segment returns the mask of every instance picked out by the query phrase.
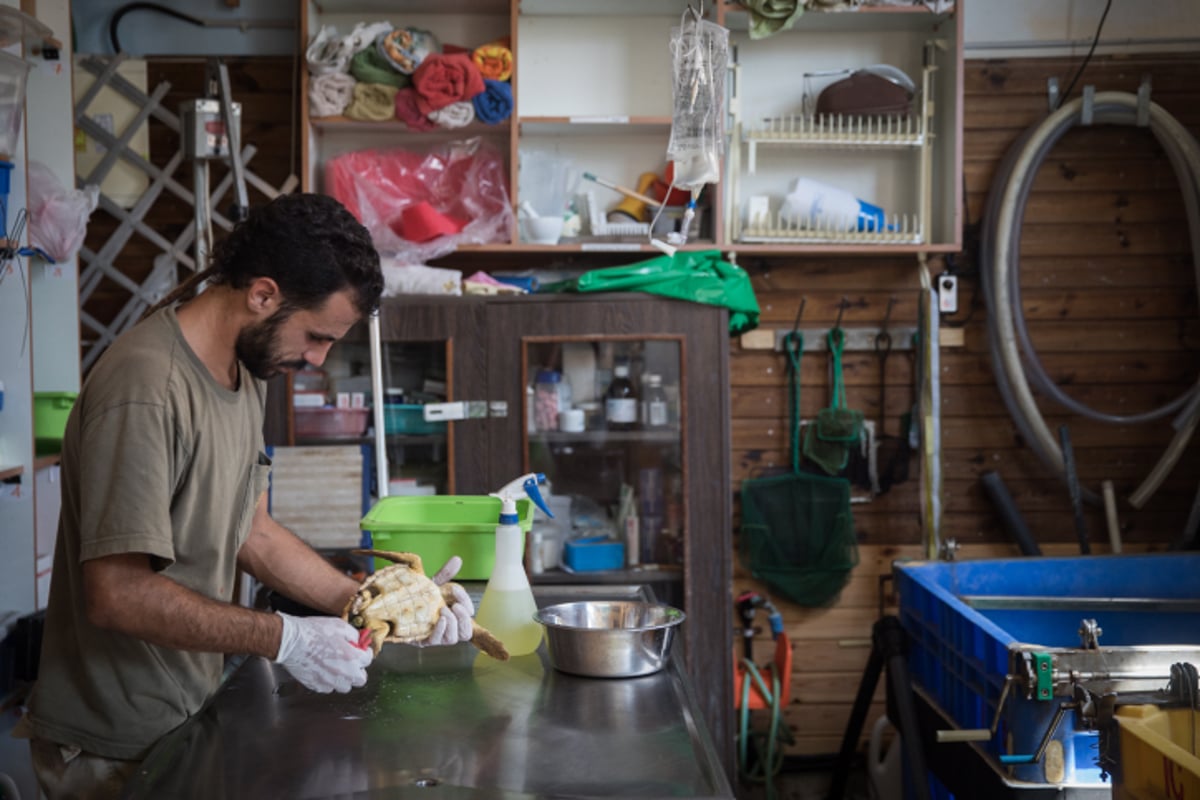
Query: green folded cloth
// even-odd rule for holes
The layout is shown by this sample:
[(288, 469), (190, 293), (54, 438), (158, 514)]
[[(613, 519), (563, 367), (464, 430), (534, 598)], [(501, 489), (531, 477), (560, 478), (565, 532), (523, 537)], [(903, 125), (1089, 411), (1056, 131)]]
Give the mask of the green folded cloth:
[(751, 39), (761, 39), (790, 28), (804, 10), (803, 4), (797, 0), (744, 0), (743, 5), (747, 10), (751, 18), (749, 31)]
[(372, 46), (365, 49), (356, 54), (351, 60), (349, 68), (350, 74), (360, 82), (386, 85), (398, 88), (403, 88), (412, 84), (409, 76), (397, 72), (387, 60)]

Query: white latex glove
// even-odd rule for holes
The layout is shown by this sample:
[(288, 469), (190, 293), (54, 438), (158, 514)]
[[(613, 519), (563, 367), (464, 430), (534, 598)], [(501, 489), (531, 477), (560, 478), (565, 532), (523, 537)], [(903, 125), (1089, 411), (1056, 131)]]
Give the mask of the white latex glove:
[[(431, 646), (452, 645), (468, 641), (473, 637), (472, 618), (474, 614), (474, 606), (469, 596), (463, 587), (457, 584), (450, 583), (453, 599), (446, 608), (441, 609), (440, 617), (429, 637), (415, 644), (420, 647)], [(433, 581), (440, 586), (449, 582), (457, 575), (462, 565), (461, 558), (453, 555), (433, 577)]]
[(318, 693), (347, 692), (353, 687), (363, 686), (367, 681), (366, 669), (375, 655), (370, 647), (359, 647), (359, 632), (345, 621), (334, 617), (296, 617), (276, 611), (283, 622), (281, 641), (275, 663), (279, 663), (304, 686)]

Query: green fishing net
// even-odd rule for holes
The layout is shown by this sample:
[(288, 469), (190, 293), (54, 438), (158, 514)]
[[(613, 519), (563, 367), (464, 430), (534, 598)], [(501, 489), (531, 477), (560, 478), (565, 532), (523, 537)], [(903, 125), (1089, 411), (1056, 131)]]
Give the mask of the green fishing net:
[(841, 591), (858, 559), (850, 502), (850, 484), (844, 479), (799, 472), (800, 446), (800, 355), (804, 344), (799, 332), (791, 332), (784, 340), (792, 379), (790, 383), (790, 403), (792, 430), (792, 474), (743, 481), (739, 551), (742, 564), (774, 591), (803, 606), (816, 607), (828, 604)]
[(833, 386), (831, 405), (819, 412), (814, 423), (808, 426), (804, 441), (804, 455), (831, 475), (836, 474), (847, 466), (851, 448), (861, 440), (863, 415), (861, 411), (848, 408), (846, 404), (842, 357), (845, 341), (844, 330), (835, 328), (826, 335), (832, 361), (831, 371)]

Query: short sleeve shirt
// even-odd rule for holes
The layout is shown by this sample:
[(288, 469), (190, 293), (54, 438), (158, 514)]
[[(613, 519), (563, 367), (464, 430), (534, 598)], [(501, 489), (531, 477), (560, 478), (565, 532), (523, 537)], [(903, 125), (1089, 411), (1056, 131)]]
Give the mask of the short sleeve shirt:
[(163, 309), (119, 337), (92, 369), (68, 420), (62, 450), (62, 504), (38, 680), (30, 697), (28, 721), (37, 736), (111, 758), (140, 758), (155, 741), (194, 714), (219, 685), (224, 655), (173, 650), (89, 624), (81, 574), (84, 561), (115, 554), (146, 553), (159, 573), (211, 599), (229, 602), (234, 594), (237, 552), (247, 537), (257, 501), (267, 487), (269, 471), (262, 435), (266, 388), (239, 364), (238, 389), (230, 390), (218, 383), (185, 341), (173, 309)]

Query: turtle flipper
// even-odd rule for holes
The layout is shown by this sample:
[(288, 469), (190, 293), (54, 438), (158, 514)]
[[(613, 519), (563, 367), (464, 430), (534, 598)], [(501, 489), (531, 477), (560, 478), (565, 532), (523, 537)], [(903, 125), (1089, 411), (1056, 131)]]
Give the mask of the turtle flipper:
[(500, 661), (506, 661), (511, 657), (503, 644), (491, 632), (472, 619), (473, 633), (471, 643), (486, 654)]
[(381, 558), (399, 564), (404, 564), (414, 571), (424, 575), (423, 563), (421, 557), (415, 553), (388, 551), (369, 549), (357, 549), (352, 551), (354, 554), (371, 556)]

